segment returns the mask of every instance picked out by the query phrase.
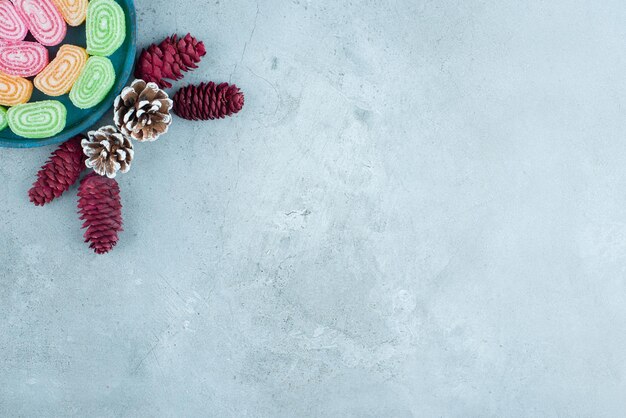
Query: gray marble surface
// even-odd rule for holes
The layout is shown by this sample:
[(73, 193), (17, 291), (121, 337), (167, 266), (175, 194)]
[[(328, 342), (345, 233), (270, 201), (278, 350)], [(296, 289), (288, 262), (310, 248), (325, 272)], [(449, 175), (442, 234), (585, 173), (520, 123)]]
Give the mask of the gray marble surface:
[(246, 92), (245, 110), (234, 118), (199, 124), (176, 119), (169, 135), (156, 143), (138, 145), (131, 172), (118, 178), (123, 192), (125, 227), (119, 246), (109, 255), (94, 256), (82, 242), (76, 211), (76, 188), (45, 209), (29, 205), (26, 193), (38, 168), (53, 148), (0, 151), (0, 416), (159, 417), (204, 416), (227, 417), (505, 417), (624, 416), (626, 383), (626, 6), (623, 1), (539, 0), (281, 1), (136, 0), (141, 46), (174, 32), (190, 32), (207, 42), (208, 56), (184, 82), (234, 81)]

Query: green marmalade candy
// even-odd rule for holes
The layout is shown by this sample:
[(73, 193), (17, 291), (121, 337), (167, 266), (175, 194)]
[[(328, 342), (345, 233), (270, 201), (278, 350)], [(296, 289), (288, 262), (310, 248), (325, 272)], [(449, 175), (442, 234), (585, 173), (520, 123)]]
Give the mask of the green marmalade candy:
[(1, 130), (5, 129), (8, 125), (7, 110), (5, 107), (0, 106), (0, 130)]
[(86, 31), (87, 51), (89, 55), (104, 56), (109, 56), (119, 48), (124, 41), (126, 34), (126, 22), (124, 12), (120, 5), (113, 0), (91, 0), (88, 5), (86, 23)]
[(92, 56), (87, 61), (80, 75), (70, 91), (69, 97), (72, 103), (77, 107), (81, 109), (87, 109), (97, 105), (104, 99), (114, 85), (116, 76), (115, 71), (111, 62), (108, 58), (96, 56)]
[(60, 132), (65, 128), (67, 111), (65, 107), (61, 102), (54, 100), (46, 100), (44, 101), (34, 102), (18, 105), (10, 108), (7, 112), (8, 125), (13, 132), (18, 135), (27, 138), (37, 139), (50, 137)]

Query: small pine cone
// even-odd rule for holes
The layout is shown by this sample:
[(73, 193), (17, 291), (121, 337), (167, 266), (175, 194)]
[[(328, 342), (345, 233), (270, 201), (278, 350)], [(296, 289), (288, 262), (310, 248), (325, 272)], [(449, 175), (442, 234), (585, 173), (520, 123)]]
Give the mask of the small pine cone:
[(170, 110), (173, 104), (166, 92), (162, 90), (154, 83), (147, 83), (142, 80), (135, 80), (130, 87), (126, 87), (116, 99), (114, 105), (114, 122), (121, 133), (141, 142), (155, 140), (162, 134), (166, 133), (172, 121)]
[(82, 150), (81, 143), (82, 135), (78, 135), (63, 143), (54, 151), (50, 158), (37, 174), (37, 179), (29, 191), (30, 201), (36, 205), (41, 206), (53, 200), (69, 189), (78, 179), (81, 173), (85, 168), (85, 158)]
[(87, 157), (85, 164), (88, 168), (93, 168), (97, 174), (111, 178), (116, 176), (117, 170), (125, 174), (130, 168), (134, 153), (133, 146), (131, 140), (123, 135), (113, 126), (104, 126), (97, 130), (88, 132), (88, 139), (83, 139), (81, 143), (84, 153)]
[(104, 177), (94, 173), (90, 173), (82, 179), (78, 192), (79, 199), (78, 206), (80, 217), (83, 222), (82, 228), (87, 228), (84, 234), (85, 242), (90, 242), (90, 247), (98, 254), (108, 253), (118, 243), (118, 232), (123, 231), (122, 224), (121, 202), (119, 186), (116, 180)]
[(135, 77), (150, 82), (155, 82), (162, 88), (168, 88), (173, 85), (164, 79), (178, 80), (183, 77), (182, 73), (198, 67), (197, 64), (206, 53), (203, 42), (200, 42), (188, 33), (184, 38), (178, 39), (178, 35), (173, 35), (164, 39), (161, 43), (151, 45), (141, 53), (135, 72)]
[(213, 82), (207, 82), (196, 86), (192, 85), (184, 87), (178, 90), (174, 97), (174, 110), (176, 114), (185, 119), (192, 120), (209, 120), (223, 118), (239, 112), (244, 104), (244, 96), (237, 86), (224, 83), (217, 85)]

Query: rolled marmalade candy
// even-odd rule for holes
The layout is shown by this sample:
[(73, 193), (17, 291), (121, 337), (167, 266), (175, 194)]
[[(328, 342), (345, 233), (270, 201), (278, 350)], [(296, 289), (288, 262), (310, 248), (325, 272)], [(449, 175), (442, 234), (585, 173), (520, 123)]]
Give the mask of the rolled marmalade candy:
[(30, 100), (33, 90), (33, 85), (31, 81), (27, 79), (8, 75), (0, 72), (0, 105), (5, 106), (13, 106), (27, 102)]
[(113, 0), (91, 0), (88, 6), (86, 22), (86, 31), (87, 51), (90, 55), (103, 56), (109, 56), (121, 46), (126, 36), (125, 15), (120, 5)]
[(29, 42), (25, 41), (15, 42), (0, 41), (0, 71), (10, 75), (22, 77), (29, 77), (37, 74), (48, 64), (48, 51), (44, 46), (36, 42)]
[(7, 111), (5, 107), (0, 106), (0, 130), (1, 130), (5, 129), (8, 125)]
[(67, 111), (65, 107), (61, 102), (54, 100), (44, 100), (46, 101), (33, 102), (19, 105), (9, 108), (7, 113), (9, 128), (16, 134), (23, 137), (33, 139), (50, 137), (62, 131), (65, 128)]
[(43, 45), (48, 46), (52, 46), (57, 45), (62, 42), (65, 37), (67, 28), (62, 16), (57, 7), (53, 4), (52, 0), (13, 0), (17, 10), (21, 17), (28, 25), (30, 31), (37, 41)]
[(81, 25), (85, 21), (86, 17), (88, 4), (88, 0), (53, 0), (53, 2), (57, 7), (63, 16), (68, 25), (75, 27)]
[(67, 44), (60, 47), (56, 57), (47, 65), (45, 69), (36, 76), (34, 80), (34, 85), (42, 92), (50, 96), (60, 96), (69, 92), (75, 82), (78, 78), (87, 61), (88, 56), (84, 48)]
[(81, 109), (87, 109), (96, 105), (102, 101), (113, 86), (116, 78), (115, 71), (110, 60), (106, 57), (92, 56), (87, 61), (78, 79), (74, 84), (70, 92), (69, 97), (72, 103), (77, 107)]
[(20, 41), (24, 39), (28, 32), (28, 26), (17, 11), (13, 3), (8, 0), (0, 0), (0, 39), (11, 41)]

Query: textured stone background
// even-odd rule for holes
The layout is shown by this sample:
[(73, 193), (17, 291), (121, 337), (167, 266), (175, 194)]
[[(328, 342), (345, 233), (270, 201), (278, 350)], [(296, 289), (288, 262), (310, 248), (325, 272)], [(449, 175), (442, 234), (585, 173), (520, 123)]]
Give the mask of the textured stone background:
[(622, 416), (626, 403), (626, 47), (626, 6), (622, 0), (533, 0), (279, 1), (137, 0), (141, 46), (171, 33), (190, 31), (207, 42), (208, 58), (185, 81), (235, 81), (246, 93), (246, 106), (239, 116), (218, 122), (194, 123), (176, 120), (170, 134), (157, 143), (138, 146), (132, 172), (121, 177), (126, 229), (116, 250), (107, 256), (93, 256), (82, 242), (75, 207), (75, 190), (43, 210), (27, 203), (26, 190), (52, 148), (0, 151), (0, 416), (198, 416), (239, 417)]

